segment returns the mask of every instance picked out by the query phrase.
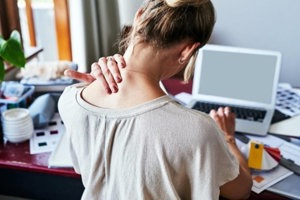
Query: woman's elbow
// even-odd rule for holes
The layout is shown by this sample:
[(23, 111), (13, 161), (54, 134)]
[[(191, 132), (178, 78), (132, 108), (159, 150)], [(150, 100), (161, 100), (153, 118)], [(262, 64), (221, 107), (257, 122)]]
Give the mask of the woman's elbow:
[(249, 176), (244, 176), (241, 180), (241, 177), (238, 178), (238, 180), (234, 180), (230, 182), (225, 184), (226, 185), (221, 186), (221, 196), (222, 196), (229, 199), (248, 199), (251, 194), (251, 190), (253, 183), (251, 175)]

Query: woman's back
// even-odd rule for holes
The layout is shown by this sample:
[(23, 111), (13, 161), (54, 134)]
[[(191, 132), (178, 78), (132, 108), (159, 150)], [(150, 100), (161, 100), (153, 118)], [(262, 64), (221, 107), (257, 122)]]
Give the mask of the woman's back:
[[(121, 109), (108, 109), (96, 107), (88, 103), (81, 98), (81, 89), (73, 86), (65, 90), (59, 102), (60, 112), (64, 121), (72, 120), (73, 124), (66, 124), (71, 143), (71, 150), (75, 170), (81, 174), (85, 188), (83, 199), (207, 199), (217, 199), (219, 195), (219, 186), (234, 178), (238, 172), (238, 166), (235, 160), (226, 147), (223, 136), (211, 121), (209, 117), (204, 114), (184, 108), (175, 102), (167, 96), (163, 96), (131, 108)], [(224, 166), (226, 174), (222, 169), (216, 170), (220, 166)]]

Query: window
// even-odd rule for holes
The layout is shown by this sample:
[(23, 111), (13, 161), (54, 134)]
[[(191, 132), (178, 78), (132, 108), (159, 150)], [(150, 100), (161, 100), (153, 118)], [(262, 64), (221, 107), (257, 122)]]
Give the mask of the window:
[(7, 38), (12, 30), (16, 29), (21, 32), (24, 48), (31, 47), (42, 47), (43, 51), (40, 55), (39, 60), (72, 60), (69, 22), (68, 1), (66, 0), (0, 0), (0, 31), (4, 38)]
[(13, 29), (19, 30), (20, 32), (20, 26), (18, 12), (17, 2), (14, 0), (1, 0), (0, 3), (0, 32), (2, 36), (6, 39), (9, 37), (10, 33)]

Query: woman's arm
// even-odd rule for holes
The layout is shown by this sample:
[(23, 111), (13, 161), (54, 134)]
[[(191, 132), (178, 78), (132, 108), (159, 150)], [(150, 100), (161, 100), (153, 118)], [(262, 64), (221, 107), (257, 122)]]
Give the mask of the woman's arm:
[(224, 108), (219, 108), (217, 111), (213, 110), (210, 113), (210, 115), (216, 122), (223, 131), (229, 148), (233, 154), (239, 162), (239, 175), (233, 180), (221, 186), (220, 190), (222, 196), (230, 199), (245, 199), (249, 197), (251, 190), (253, 184), (251, 174), (246, 160), (241, 152), (237, 146), (235, 142), (235, 117), (234, 113), (230, 112), (229, 106)]

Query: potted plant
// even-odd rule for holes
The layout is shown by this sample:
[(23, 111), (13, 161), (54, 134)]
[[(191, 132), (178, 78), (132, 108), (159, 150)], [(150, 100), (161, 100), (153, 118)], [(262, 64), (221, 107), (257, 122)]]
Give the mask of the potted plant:
[(5, 63), (7, 63), (11, 65), (11, 66), (18, 67), (20, 68), (25, 66), (25, 61), (26, 63), (24, 52), (22, 48), (20, 35), (18, 31), (14, 30), (11, 33), (10, 37), (6, 40), (1, 36), (0, 37), (0, 81), (4, 81), (5, 71)]

